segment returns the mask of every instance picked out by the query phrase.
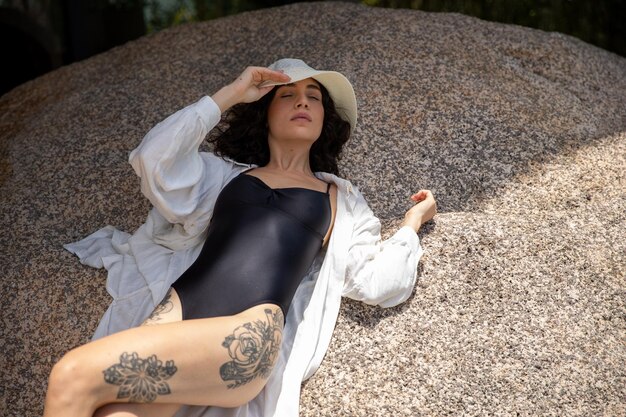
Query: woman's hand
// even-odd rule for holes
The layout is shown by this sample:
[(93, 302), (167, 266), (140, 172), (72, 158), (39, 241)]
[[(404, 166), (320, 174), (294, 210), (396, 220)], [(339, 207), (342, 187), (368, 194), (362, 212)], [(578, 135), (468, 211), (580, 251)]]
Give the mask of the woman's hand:
[(223, 113), (232, 106), (239, 103), (248, 103), (256, 101), (269, 92), (274, 86), (259, 87), (259, 85), (266, 81), (283, 82), (288, 82), (290, 77), (279, 71), (274, 71), (264, 67), (251, 67), (246, 68), (236, 80), (221, 89), (216, 93), (212, 97)]
[(406, 212), (403, 226), (410, 226), (417, 232), (422, 225), (433, 218), (436, 213), (436, 202), (431, 191), (427, 190), (421, 190), (411, 196), (411, 200), (415, 201), (416, 203), (413, 207)]

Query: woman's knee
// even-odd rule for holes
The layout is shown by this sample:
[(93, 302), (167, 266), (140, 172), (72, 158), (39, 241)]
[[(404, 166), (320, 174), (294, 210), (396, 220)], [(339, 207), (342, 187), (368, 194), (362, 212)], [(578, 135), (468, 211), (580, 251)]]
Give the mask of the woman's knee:
[(65, 354), (54, 366), (49, 376), (47, 399), (57, 404), (76, 405), (77, 402), (81, 402), (86, 408), (96, 403), (93, 395), (95, 383), (95, 379), (94, 375), (89, 375), (88, 366), (80, 360), (80, 356), (75, 349)]

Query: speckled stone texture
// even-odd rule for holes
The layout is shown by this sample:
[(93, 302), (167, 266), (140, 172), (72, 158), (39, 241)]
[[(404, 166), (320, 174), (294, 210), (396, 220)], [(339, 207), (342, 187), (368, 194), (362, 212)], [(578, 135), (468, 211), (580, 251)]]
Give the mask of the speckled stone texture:
[(0, 416), (35, 416), (41, 413), (48, 371), (65, 351), (88, 340), (108, 302), (104, 271), (85, 267), (61, 247), (109, 224), (130, 232), (141, 224), (149, 208), (126, 157), (151, 127), (168, 115), (231, 81), (247, 64), (266, 65), (281, 57), (300, 57), (314, 66), (342, 71), (354, 83), (359, 106), (359, 124), (341, 162), (342, 173), (358, 184), (383, 222), (386, 237), (399, 225), (412, 190), (431, 188), (438, 199), (440, 214), (420, 232), (425, 251), (414, 296), (401, 306), (385, 310), (345, 300), (330, 349), (320, 370), (303, 386), (301, 416), (398, 416), (485, 415), (624, 416), (626, 405), (626, 60), (568, 36), (448, 14), (370, 8), (347, 3), (297, 4), (169, 29), (53, 72), (21, 86), (0, 98), (0, 237), (1, 293)]

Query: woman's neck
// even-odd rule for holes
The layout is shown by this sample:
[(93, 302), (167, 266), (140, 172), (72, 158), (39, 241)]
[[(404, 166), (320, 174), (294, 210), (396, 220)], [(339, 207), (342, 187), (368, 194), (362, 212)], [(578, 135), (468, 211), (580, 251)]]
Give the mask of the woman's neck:
[(296, 143), (292, 142), (286, 143), (278, 143), (269, 141), (270, 155), (270, 159), (268, 163), (265, 167), (274, 171), (280, 171), (304, 174), (308, 176), (314, 175), (313, 174), (309, 161), (310, 150), (312, 143)]

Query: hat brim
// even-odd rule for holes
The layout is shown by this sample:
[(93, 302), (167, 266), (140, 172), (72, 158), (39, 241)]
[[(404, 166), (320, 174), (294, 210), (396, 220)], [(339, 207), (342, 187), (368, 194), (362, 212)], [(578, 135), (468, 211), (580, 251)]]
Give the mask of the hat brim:
[(351, 131), (354, 132), (357, 120), (357, 106), (355, 94), (351, 84), (347, 78), (339, 72), (331, 71), (321, 71), (305, 68), (286, 68), (282, 71), (291, 78), (289, 82), (283, 82), (265, 81), (258, 86), (261, 87), (283, 85), (297, 82), (307, 78), (313, 78), (325, 87), (333, 101), (339, 115), (346, 121), (350, 123)]

